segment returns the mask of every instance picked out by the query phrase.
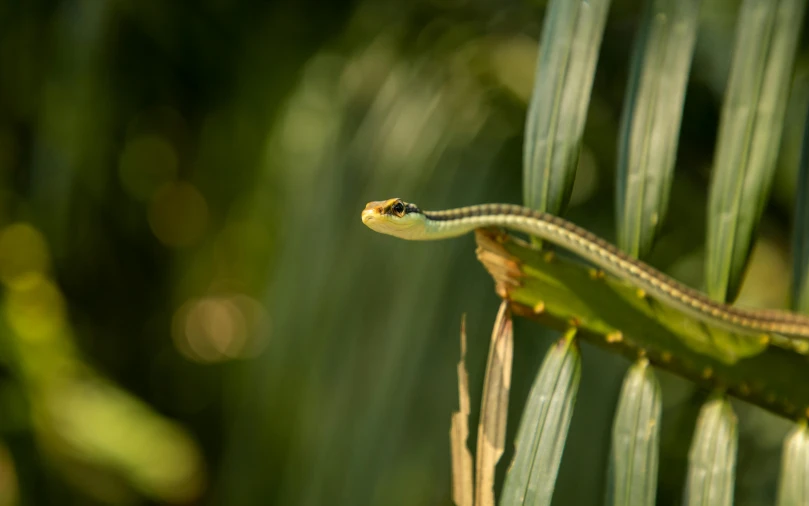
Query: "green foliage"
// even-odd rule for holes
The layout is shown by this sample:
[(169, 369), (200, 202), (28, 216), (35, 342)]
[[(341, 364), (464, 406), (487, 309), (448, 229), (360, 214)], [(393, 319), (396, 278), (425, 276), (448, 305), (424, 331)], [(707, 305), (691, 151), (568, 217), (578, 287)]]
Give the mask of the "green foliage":
[(618, 150), (616, 202), (617, 245), (632, 256), (641, 257), (647, 256), (666, 215), (674, 170), (685, 94), (697, 31), (700, 0), (688, 0), (677, 2), (666, 0), (652, 0), (646, 2), (633, 53), (630, 78), (626, 92)]
[[(633, 359), (644, 355), (656, 365), (709, 387), (719, 385), (739, 397), (787, 417), (800, 417), (809, 405), (809, 391), (802, 386), (809, 380), (806, 356), (769, 345), (758, 336), (731, 332), (723, 327), (697, 321), (691, 316), (639, 293), (634, 286), (599, 274), (578, 262), (541, 252), (522, 241), (511, 238), (493, 239), (481, 234), (478, 241), (482, 250), (493, 254), (480, 256), (500, 284), (519, 279), (519, 284), (508, 289), (508, 298), (520, 312), (556, 329), (565, 331), (574, 321), (581, 337)], [(503, 263), (516, 266), (516, 270), (505, 275), (496, 267)]]
[(614, 506), (623, 505), (651, 506), (655, 504), (659, 450), (659, 434), (661, 422), (661, 392), (659, 383), (647, 360), (641, 359), (630, 368), (623, 384), (613, 426), (611, 456), (609, 464), (606, 504)]
[[(612, 282), (596, 271), (585, 277), (582, 267), (557, 261), (511, 239), (478, 234), (479, 257), (496, 280), (500, 295), (515, 304), (516, 311), (562, 329), (569, 327), (616, 351), (641, 357), (644, 370), (647, 356), (656, 364), (791, 417), (804, 417), (809, 411), (809, 399), (804, 396), (806, 356), (767, 348), (778, 336), (734, 335), (669, 308), (628, 284)], [(744, 0), (739, 19), (733, 65), (722, 117), (718, 151), (709, 201), (706, 282), (710, 296), (720, 300), (735, 299), (774, 175), (788, 93), (788, 76), (792, 68), (805, 2), (798, 0), (775, 2)], [(677, 4), (649, 0), (639, 36), (625, 105), (617, 184), (619, 244), (632, 256), (646, 255), (652, 247), (660, 221), (667, 211), (681, 115), (697, 23), (698, 1)], [(624, 385), (614, 426), (607, 498), (611, 504), (654, 504), (657, 479), (657, 444), (660, 415), (660, 390), (654, 377), (644, 377), (643, 371), (633, 371)], [(538, 120), (558, 124), (559, 94), (547, 93), (548, 74), (564, 80), (566, 69), (589, 65), (588, 58), (573, 51), (555, 73), (548, 72), (548, 46), (575, 47), (566, 37), (564, 12), (553, 3), (546, 21), (526, 132), (524, 166), (525, 201), (532, 207), (559, 213), (569, 198), (571, 183), (576, 161), (568, 159), (560, 168), (551, 163), (552, 156), (536, 156), (557, 149), (553, 136), (536, 134)], [(683, 500), (688, 504), (733, 504), (738, 433), (736, 416), (723, 393), (703, 405), (692, 442)], [(544, 420), (532, 415), (530, 400), (522, 421), (515, 460), (504, 487), (504, 504), (549, 503), (556, 477), (527, 464), (525, 455), (544, 443), (559, 448), (559, 436), (543, 436)], [(801, 492), (785, 484), (801, 480), (790, 473), (806, 476), (799, 456), (801, 446), (793, 436), (785, 461), (793, 468), (783, 470), (782, 497)], [(530, 423), (540, 435), (528, 451), (518, 446)], [(796, 260), (796, 297), (801, 297), (803, 258)], [(598, 44), (600, 37), (579, 36), (581, 45)], [(538, 495), (530, 483), (544, 483)], [(568, 13), (576, 12), (574, 2), (567, 4)], [(800, 253), (803, 233), (796, 234)], [(788, 373), (784, 368), (789, 360), (794, 364)]]
[(571, 330), (549, 349), (535, 379), (527, 400), (515, 443), (516, 449), (515, 457), (505, 481), (500, 504), (506, 506), (516, 505), (545, 506), (551, 503), (557, 476), (579, 386), (581, 370), (581, 358), (575, 338), (576, 331)]
[(809, 433), (806, 422), (804, 421), (795, 427), (785, 440), (784, 444), (778, 492), (778, 506), (801, 505), (809, 502), (809, 482), (805, 479), (809, 473)]
[[(481, 202), (520, 202), (523, 190), (520, 165), (526, 116), (538, 41), (563, 31), (542, 29), (546, 3), (240, 1), (200, 0), (196, 2), (15, 0), (0, 3), (0, 312), (0, 505), (83, 505), (185, 502), (239, 506), (268, 503), (337, 506), (446, 504), (450, 501), (447, 415), (455, 406), (452, 366), (457, 359), (457, 315), (468, 313), (468, 361), (472, 424), (478, 405), (486, 347), (497, 304), (489, 279), (470, 253), (471, 238), (439, 244), (402, 244), (366, 231), (357, 214), (365, 201), (400, 194), (429, 209)], [(566, 26), (568, 33), (592, 35), (554, 54), (584, 57), (564, 74), (581, 76), (559, 86), (553, 65), (536, 82), (561, 94), (557, 116), (533, 115), (548, 137), (554, 171), (569, 171), (552, 183), (570, 191), (548, 199), (569, 204), (569, 218), (609, 239), (613, 234), (615, 149), (631, 43), (639, 32), (640, 2), (611, 0), (607, 17), (606, 2), (555, 2), (578, 10)], [(736, 1), (704, 0), (667, 221), (647, 259), (696, 287), (701, 281), (706, 167), (710, 162), (717, 104), (722, 100)], [(553, 491), (555, 504), (603, 504), (613, 402), (628, 361), (589, 345), (584, 329), (576, 335), (582, 347), (581, 384)], [(788, 270), (779, 257), (792, 203), (788, 192), (775, 194), (760, 258), (754, 257), (746, 285), (757, 305), (781, 306)], [(740, 450), (739, 475), (756, 476), (745, 504), (758, 505), (776, 488), (779, 466), (762, 463), (780, 442), (783, 422), (760, 412), (754, 422), (739, 409)], [(515, 430), (539, 357), (558, 336), (516, 319), (509, 430)], [(661, 440), (681, 411), (693, 383), (659, 372), (663, 413)], [(661, 452), (659, 483), (671, 483), (678, 475)], [(498, 491), (513, 448), (509, 434), (494, 486)], [(782, 362), (785, 384), (797, 362), (774, 353), (768, 368)], [(659, 504), (672, 504), (671, 488), (657, 490)], [(788, 118), (784, 138), (794, 138), (799, 126)], [(789, 111), (802, 106), (800, 93), (792, 95)], [(795, 60), (804, 73), (805, 48)], [(669, 435), (682, 448), (690, 440)], [(786, 160), (797, 155), (785, 142)], [(718, 348), (740, 349), (732, 340)]]
[(597, 60), (610, 0), (551, 0), (545, 20), (536, 68), (534, 87), (527, 115), (524, 148), (523, 175), (524, 205), (535, 209), (552, 213), (561, 213), (567, 206), (575, 176)]
[(689, 469), (684, 495), (684, 503), (688, 506), (732, 506), (738, 439), (737, 419), (727, 398), (717, 396), (702, 407), (697, 422), (689, 456)]
[(706, 250), (706, 290), (709, 295), (718, 300), (735, 300), (752, 246), (754, 234), (769, 196), (772, 180), (774, 176), (795, 53), (806, 4), (806, 0), (743, 0), (736, 31), (736, 40), (730, 78), (725, 96), (710, 193)]

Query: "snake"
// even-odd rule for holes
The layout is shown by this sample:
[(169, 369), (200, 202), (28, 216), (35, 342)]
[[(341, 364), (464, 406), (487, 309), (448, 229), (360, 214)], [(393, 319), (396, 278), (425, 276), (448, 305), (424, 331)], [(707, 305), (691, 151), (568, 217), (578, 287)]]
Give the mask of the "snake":
[(361, 213), (362, 223), (376, 232), (407, 240), (424, 241), (447, 239), (461, 236), (480, 228), (497, 227), (527, 234), (556, 245), (591, 263), (595, 266), (638, 288), (654, 298), (692, 316), (702, 322), (745, 334), (774, 334), (801, 343), (795, 349), (804, 349), (809, 343), (809, 316), (782, 310), (748, 308), (736, 306), (715, 300), (704, 293), (680, 282), (638, 259), (629, 255), (600, 237), (560, 217), (513, 204), (482, 204), (446, 210), (427, 211), (399, 198), (369, 202)]

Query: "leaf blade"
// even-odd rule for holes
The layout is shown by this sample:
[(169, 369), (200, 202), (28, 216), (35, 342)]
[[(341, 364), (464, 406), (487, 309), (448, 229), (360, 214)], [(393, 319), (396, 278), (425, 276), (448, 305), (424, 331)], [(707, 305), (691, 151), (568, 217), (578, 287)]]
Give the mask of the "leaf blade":
[(639, 33), (635, 42), (630, 75), (621, 122), (618, 152), (616, 195), (617, 245), (631, 255), (638, 257), (645, 256), (651, 248), (657, 231), (666, 214), (676, 156), (686, 86), (690, 70), (697, 30), (700, 0), (686, 0), (679, 2), (664, 0), (647, 0)]
[(722, 113), (717, 151), (709, 196), (708, 235), (706, 245), (706, 289), (709, 295), (718, 300), (733, 300), (737, 294), (752, 245), (754, 234), (768, 197), (775, 169), (796, 45), (805, 8), (805, 0), (744, 0), (740, 13), (730, 78)]
[(575, 329), (571, 329), (547, 353), (533, 384), (517, 434), (515, 458), (506, 478), (501, 499), (502, 506), (523, 505), (543, 506), (550, 505), (580, 379), (580, 355), (575, 338)]
[(526, 120), (526, 129), (523, 156), (523, 184), (525, 205), (538, 210), (558, 214), (563, 211), (570, 196), (581, 144), (581, 139), (589, 103), (597, 59), (610, 0), (551, 0), (545, 19), (537, 62), (534, 85)]
[(689, 467), (684, 496), (686, 506), (731, 506), (733, 502), (733, 490), (738, 440), (737, 420), (729, 401), (723, 396), (717, 396), (705, 403), (700, 412), (689, 454)]
[(469, 435), (468, 420), (470, 412), (470, 401), (468, 381), (468, 373), (465, 365), (466, 355), (466, 320), (465, 315), (462, 319), (460, 336), (461, 346), (460, 358), (456, 366), (458, 379), (459, 409), (452, 414), (450, 434), (452, 479), (452, 498), (455, 506), (474, 506), (474, 479), (472, 467), (472, 457), (467, 445), (468, 435)]
[(514, 313), (563, 332), (574, 320), (578, 327), (578, 337), (633, 360), (642, 353), (658, 368), (673, 372), (706, 388), (722, 387), (729, 394), (788, 418), (800, 417), (809, 407), (809, 370), (806, 366), (807, 355), (790, 343), (777, 344), (769, 334), (769, 343), (758, 335), (737, 334), (711, 324), (697, 320), (687, 313), (672, 308), (637, 291), (632, 285), (588, 269), (577, 262), (542, 252), (511, 236), (487, 231), (477, 231), (478, 258), (495, 281), (498, 293), (509, 300)]
[(495, 506), (494, 493), (495, 468), (504, 451), (513, 351), (513, 329), (511, 315), (507, 301), (502, 301), (493, 329), (484, 382), (476, 455), (475, 506)]
[(809, 503), (809, 432), (805, 419), (785, 439), (783, 452), (777, 502), (778, 506), (803, 505)]
[(607, 504), (615, 506), (633, 506), (654, 505), (656, 492), (659, 451), (659, 432), (661, 412), (661, 400), (660, 385), (647, 359), (641, 359), (630, 368), (624, 380), (613, 425), (611, 455), (608, 474)]

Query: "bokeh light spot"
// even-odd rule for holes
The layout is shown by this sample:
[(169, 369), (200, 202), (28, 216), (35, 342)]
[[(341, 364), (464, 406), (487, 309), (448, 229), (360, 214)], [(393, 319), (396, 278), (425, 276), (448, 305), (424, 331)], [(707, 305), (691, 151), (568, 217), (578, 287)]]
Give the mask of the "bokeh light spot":
[(134, 138), (127, 143), (120, 156), (119, 163), (119, 176), (123, 187), (131, 196), (139, 200), (148, 200), (160, 186), (175, 179), (178, 171), (178, 157), (173, 145), (161, 136), (151, 135), (145, 135)]
[(247, 325), (247, 339), (240, 352), (242, 358), (256, 357), (265, 348), (268, 341), (270, 327), (269, 324), (270, 320), (267, 312), (263, 305), (254, 298), (244, 295), (235, 295), (231, 300), (239, 309)]
[(237, 356), (244, 344), (246, 337), (246, 331), (244, 319), (237, 307), (226, 298), (207, 298), (198, 302), (190, 312), (186, 321), (186, 337), (191, 348), (202, 358), (210, 361)]
[(165, 184), (156, 192), (149, 208), (149, 221), (151, 229), (160, 242), (171, 247), (178, 247), (187, 246), (198, 240), (204, 232), (207, 224), (208, 216), (208, 210), (206, 201), (202, 194), (191, 184), (183, 182)]
[(46, 242), (41, 233), (29, 224), (23, 223), (18, 223), (7, 226), (0, 233), (0, 279), (6, 286), (15, 287), (30, 280), (32, 274), (42, 274), (47, 270), (50, 260)]
[(190, 300), (179, 309), (174, 317), (172, 333), (178, 350), (184, 355), (192, 360), (202, 362), (216, 362), (230, 359), (255, 356), (263, 349), (266, 342), (267, 317), (266, 312), (259, 302), (245, 295), (238, 294), (230, 296), (214, 296)]

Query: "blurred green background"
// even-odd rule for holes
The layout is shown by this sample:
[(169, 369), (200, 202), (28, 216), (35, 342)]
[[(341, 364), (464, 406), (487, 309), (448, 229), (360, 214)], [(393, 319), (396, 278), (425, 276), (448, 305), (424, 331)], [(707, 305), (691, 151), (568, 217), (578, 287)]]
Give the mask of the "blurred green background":
[[(366, 201), (398, 196), (430, 209), (496, 201), (520, 203), (523, 128), (545, 2), (505, 0), (317, 1), (0, 0), (0, 436), (0, 505), (180, 504), (255, 505), (450, 505), (449, 420), (457, 405), (456, 370), (461, 314), (467, 314), (474, 427), (487, 344), (498, 303), (491, 280), (475, 259), (472, 237), (433, 243), (407, 243), (367, 231), (358, 219)], [(707, 184), (732, 46), (738, 1), (705, 0), (685, 109), (672, 209), (651, 263), (700, 287)], [(597, 72), (569, 219), (612, 239), (615, 149), (631, 47), (640, 17), (641, 1), (613, 0)], [(554, 500), (559, 505), (602, 503), (612, 415), (627, 361), (585, 345), (582, 383)], [(776, 185), (742, 296), (744, 303), (784, 307), (789, 282), (789, 242), (796, 166), (809, 88), (806, 35), (800, 46)], [(771, 504), (787, 422), (739, 403), (741, 437), (736, 504)], [(702, 395), (685, 382), (662, 373), (664, 408), (658, 504), (678, 503), (693, 422)], [(525, 394), (553, 334), (532, 323), (518, 321), (508, 441), (512, 441)]]

